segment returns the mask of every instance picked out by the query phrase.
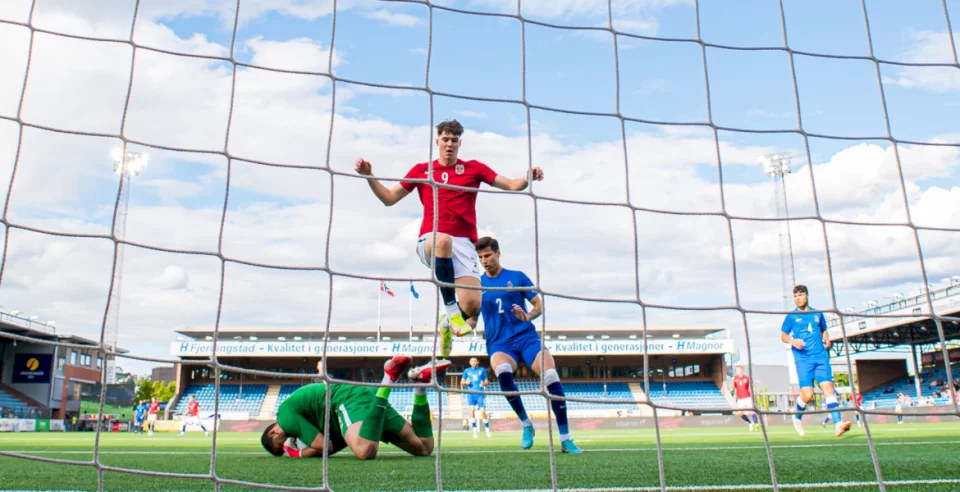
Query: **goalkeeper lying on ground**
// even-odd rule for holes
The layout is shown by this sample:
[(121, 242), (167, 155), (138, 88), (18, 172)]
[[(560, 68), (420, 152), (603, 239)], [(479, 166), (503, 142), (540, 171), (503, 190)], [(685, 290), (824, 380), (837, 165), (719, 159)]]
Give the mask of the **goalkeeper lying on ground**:
[[(386, 386), (375, 389), (371, 387), (330, 383), (331, 414), (337, 417), (331, 419), (328, 454), (333, 455), (348, 446), (359, 459), (372, 459), (376, 457), (380, 441), (392, 444), (415, 456), (428, 456), (432, 454), (434, 443), (432, 433), (431, 414), (427, 401), (426, 388), (415, 388), (413, 411), (409, 422), (397, 413), (387, 401), (391, 388)], [(276, 422), (269, 425), (262, 435), (261, 442), (264, 448), (275, 456), (309, 457), (322, 456), (326, 390), (325, 383), (314, 383), (302, 387), (289, 396), (279, 407)], [(396, 383), (412, 361), (412, 357), (399, 355), (385, 363), (383, 384)], [(429, 363), (411, 370), (408, 375), (412, 382), (430, 383), (433, 369)], [(440, 374), (450, 366), (450, 361), (437, 361), (437, 370)], [(310, 447), (298, 449), (297, 440)]]

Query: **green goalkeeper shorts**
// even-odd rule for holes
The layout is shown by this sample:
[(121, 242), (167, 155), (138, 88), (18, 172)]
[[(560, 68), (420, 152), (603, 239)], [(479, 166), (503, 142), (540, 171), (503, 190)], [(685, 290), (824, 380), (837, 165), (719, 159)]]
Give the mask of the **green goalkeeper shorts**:
[[(345, 435), (350, 425), (363, 421), (375, 399), (375, 395), (371, 392), (366, 394), (354, 394), (340, 402), (335, 408), (339, 423), (341, 435)], [(400, 433), (407, 421), (393, 407), (388, 405), (385, 409), (383, 415), (384, 420), (381, 441), (388, 443), (398, 442)]]

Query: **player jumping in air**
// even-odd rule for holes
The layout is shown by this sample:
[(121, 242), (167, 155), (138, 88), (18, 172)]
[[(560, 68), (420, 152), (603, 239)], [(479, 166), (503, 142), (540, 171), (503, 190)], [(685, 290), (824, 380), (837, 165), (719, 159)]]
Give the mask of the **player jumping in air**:
[[(332, 455), (347, 447), (361, 460), (375, 459), (381, 441), (392, 444), (415, 456), (430, 456), (434, 446), (430, 411), (425, 388), (415, 388), (413, 411), (409, 423), (388, 403), (391, 388), (385, 385), (397, 382), (413, 360), (408, 356), (397, 355), (385, 363), (383, 385), (377, 389), (366, 386), (330, 383), (331, 413), (337, 416), (331, 420), (328, 454)], [(276, 421), (268, 426), (261, 436), (261, 445), (274, 456), (309, 457), (322, 456), (324, 439), (323, 435), (327, 386), (323, 383), (314, 383), (302, 387), (289, 396), (279, 407)], [(412, 382), (431, 383), (433, 371), (430, 363), (410, 370), (407, 374)], [(302, 449), (291, 449), (288, 438), (295, 438), (309, 446)], [(436, 362), (437, 373), (441, 373), (450, 367), (450, 362)]]
[[(389, 189), (376, 179), (369, 179), (368, 184), (375, 195), (385, 206), (392, 206), (416, 189), (423, 207), (423, 216), (416, 250), (421, 261), (426, 267), (435, 267), (437, 280), (447, 284), (456, 284), (476, 287), (480, 285), (480, 276), (474, 245), (477, 240), (476, 191), (436, 187), (430, 184), (405, 181), (411, 179), (432, 179), (437, 183), (475, 189), (482, 183), (507, 191), (520, 191), (526, 189), (529, 183), (528, 177), (510, 179), (498, 174), (486, 165), (476, 160), (465, 161), (457, 158), (464, 127), (455, 120), (441, 122), (437, 127), (436, 143), (439, 148), (439, 158), (433, 161), (432, 177), (427, 163), (419, 163), (412, 167), (401, 182)], [(446, 310), (440, 321), (441, 337), (441, 357), (448, 357), (452, 346), (452, 336), (464, 336), (473, 329), (464, 321), (480, 312), (481, 294), (479, 290), (441, 286), (440, 291)], [(355, 171), (361, 175), (373, 177), (372, 164), (360, 157), (355, 164)], [(532, 168), (532, 179), (543, 180), (543, 174), (540, 168)], [(436, 232), (436, 266), (431, 266), (434, 244), (432, 232)], [(438, 190), (438, 211), (434, 211), (434, 189)], [(438, 217), (438, 231), (432, 231), (435, 213)]]
[[(484, 290), (482, 296), (481, 314), (484, 322), (484, 332), (488, 357), (503, 391), (519, 391), (513, 377), (518, 363), (522, 361), (539, 377), (543, 363), (543, 381), (550, 395), (564, 396), (563, 387), (555, 367), (554, 359), (547, 349), (543, 347), (535, 326), (530, 322), (542, 314), (542, 301), (535, 290)], [(478, 240), (475, 247), (486, 273), (481, 277), (481, 285), (486, 288), (534, 287), (533, 283), (523, 272), (504, 269), (500, 264), (500, 249), (497, 239), (485, 237)], [(565, 399), (551, 399), (550, 403), (556, 418), (561, 441), (562, 452), (577, 454), (583, 451), (570, 439)], [(519, 395), (505, 397), (523, 424), (522, 449), (532, 448), (535, 432), (533, 423), (527, 415)], [(526, 301), (530, 302), (532, 309), (526, 312)], [(474, 316), (469, 321), (473, 327), (477, 322)]]
[(785, 317), (781, 330), (781, 341), (791, 345), (799, 381), (800, 391), (796, 406), (797, 412), (793, 421), (797, 433), (803, 437), (802, 413), (814, 396), (814, 380), (816, 380), (825, 396), (826, 408), (832, 410), (831, 415), (835, 424), (835, 436), (841, 436), (851, 428), (851, 423), (843, 421), (835, 393), (835, 386), (827, 352), (831, 346), (823, 313), (811, 310), (808, 304), (808, 288), (803, 285), (796, 285), (793, 290), (794, 299), (797, 309)]
[[(477, 415), (479, 413), (482, 419), (487, 437), (492, 437), (485, 405), (485, 395), (475, 393), (471, 393), (467, 395), (468, 404), (470, 407), (470, 425), (474, 438), (478, 438)], [(488, 383), (487, 370), (484, 368), (479, 367), (479, 362), (477, 358), (470, 358), (470, 367), (463, 370), (461, 385), (467, 387), (467, 389), (475, 391), (484, 391)]]
[(184, 436), (187, 425), (195, 425), (200, 427), (204, 433), (205, 436), (209, 435), (208, 431), (202, 423), (199, 417), (199, 413), (200, 407), (199, 402), (196, 401), (195, 397), (192, 393), (189, 397), (187, 407), (188, 416), (182, 423), (180, 436)]
[(153, 435), (155, 424), (158, 418), (158, 413), (160, 409), (160, 404), (157, 400), (156, 397), (152, 397), (148, 409), (147, 421), (148, 429), (148, 435), (151, 436)]
[[(733, 380), (736, 396), (736, 404), (738, 409), (750, 409), (754, 407), (751, 389), (751, 382), (750, 377), (744, 374), (744, 368), (739, 364), (736, 368), (736, 374)], [(757, 414), (753, 412), (740, 411), (736, 413), (748, 424), (748, 430), (752, 433), (758, 424), (758, 418)]]

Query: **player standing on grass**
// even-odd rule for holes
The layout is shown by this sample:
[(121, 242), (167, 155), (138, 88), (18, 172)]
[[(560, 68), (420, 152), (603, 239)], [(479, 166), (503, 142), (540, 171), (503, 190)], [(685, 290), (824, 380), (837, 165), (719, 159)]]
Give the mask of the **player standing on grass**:
[[(457, 120), (443, 121), (438, 125), (436, 143), (439, 148), (439, 158), (433, 161), (432, 177), (427, 163), (419, 163), (412, 167), (401, 182), (389, 189), (376, 179), (367, 180), (371, 190), (384, 205), (392, 206), (416, 189), (423, 207), (423, 216), (416, 250), (421, 262), (430, 268), (434, 245), (432, 233), (436, 232), (436, 279), (444, 283), (478, 287), (480, 274), (474, 249), (477, 240), (476, 191), (439, 187), (431, 184), (406, 181), (412, 179), (431, 179), (438, 183), (476, 190), (483, 183), (506, 191), (520, 191), (527, 188), (530, 177), (512, 179), (499, 175), (485, 164), (475, 160), (464, 161), (458, 158), (464, 127)], [(440, 320), (441, 338), (441, 357), (448, 357), (452, 346), (452, 336), (464, 336), (473, 329), (464, 321), (480, 311), (481, 295), (479, 290), (441, 286), (440, 291), (446, 311)], [(361, 175), (373, 177), (372, 164), (360, 157), (355, 164), (355, 171)], [(543, 174), (540, 168), (532, 168), (532, 179), (543, 180)], [(439, 210), (434, 210), (434, 189), (437, 189)], [(433, 232), (434, 215), (438, 216), (438, 230)]]
[(811, 310), (808, 304), (808, 288), (803, 285), (796, 285), (793, 290), (794, 299), (797, 309), (785, 317), (781, 330), (781, 340), (791, 345), (799, 381), (800, 393), (797, 400), (795, 417), (793, 421), (797, 433), (801, 436), (805, 435), (802, 423), (802, 413), (814, 396), (814, 380), (816, 380), (825, 396), (826, 408), (832, 410), (831, 415), (835, 424), (835, 436), (841, 436), (851, 428), (851, 423), (843, 421), (835, 393), (835, 386), (829, 361), (828, 351), (831, 346), (823, 313)]
[[(391, 387), (385, 385), (396, 383), (413, 360), (408, 356), (397, 355), (385, 363), (383, 385), (377, 389), (366, 386), (333, 383), (329, 384), (331, 411), (337, 419), (330, 418), (331, 425), (328, 452), (331, 455), (347, 447), (361, 460), (376, 459), (380, 441), (392, 444), (415, 456), (430, 456), (434, 446), (430, 411), (425, 387), (415, 388), (413, 409), (410, 422), (405, 421), (388, 402)], [(268, 426), (261, 436), (261, 445), (274, 456), (288, 456), (299, 458), (322, 456), (324, 439), (323, 435), (327, 385), (323, 383), (313, 383), (302, 387), (289, 396), (279, 407), (276, 421)], [(413, 382), (430, 383), (433, 370), (430, 363), (408, 371), (408, 376)], [(294, 450), (287, 441), (291, 438), (297, 438), (309, 447)], [(441, 374), (451, 365), (449, 361), (436, 363), (437, 372)]]
[[(751, 381), (749, 376), (745, 375), (743, 367), (739, 364), (736, 368), (736, 374), (733, 380), (733, 385), (735, 389), (737, 409), (742, 409), (746, 408), (750, 409), (754, 407), (751, 389)], [(757, 413), (741, 411), (738, 414), (748, 425), (749, 432), (753, 432), (758, 423), (758, 418)], [(747, 417), (749, 413), (752, 417)]]
[(143, 433), (143, 428), (146, 417), (147, 407), (146, 403), (141, 400), (138, 400), (134, 409), (135, 413), (135, 417), (133, 427), (133, 433)]
[(148, 409), (147, 421), (148, 429), (148, 435), (152, 436), (155, 428), (155, 423), (158, 418), (158, 414), (160, 407), (160, 403), (157, 401), (156, 397), (152, 397)]
[(184, 436), (187, 425), (195, 425), (200, 427), (204, 433), (205, 436), (209, 435), (208, 431), (202, 423), (199, 417), (199, 413), (200, 407), (199, 402), (196, 401), (195, 397), (192, 393), (189, 397), (187, 407), (188, 417), (182, 422), (180, 436)]
[[(479, 391), (484, 391), (488, 383), (487, 372), (485, 368), (480, 368), (478, 359), (474, 357), (469, 360), (470, 367), (463, 370), (461, 382), (461, 386), (466, 386), (468, 390)], [(492, 437), (485, 405), (485, 395), (474, 393), (467, 394), (468, 405), (470, 406), (470, 425), (474, 438), (478, 438), (477, 415), (479, 413), (482, 419), (487, 437)]]
[[(542, 312), (542, 301), (535, 290), (484, 290), (482, 296), (481, 314), (484, 321), (484, 334), (488, 356), (500, 384), (501, 390), (510, 392), (519, 391), (513, 377), (520, 360), (539, 376), (543, 362), (543, 381), (550, 395), (564, 397), (564, 391), (551, 354), (543, 347), (535, 326), (531, 321), (537, 318)], [(481, 286), (499, 288), (534, 287), (533, 283), (523, 272), (504, 269), (500, 264), (500, 249), (497, 239), (485, 236), (476, 242), (476, 249), (486, 273), (481, 277)], [(570, 439), (565, 399), (551, 399), (550, 403), (556, 418), (563, 453), (579, 454), (583, 451)], [(521, 448), (526, 449), (532, 448), (535, 432), (532, 421), (527, 416), (520, 395), (506, 396), (506, 398), (523, 425)], [(533, 308), (527, 313), (526, 306), (528, 300)], [(470, 319), (471, 326), (476, 326), (476, 317)]]

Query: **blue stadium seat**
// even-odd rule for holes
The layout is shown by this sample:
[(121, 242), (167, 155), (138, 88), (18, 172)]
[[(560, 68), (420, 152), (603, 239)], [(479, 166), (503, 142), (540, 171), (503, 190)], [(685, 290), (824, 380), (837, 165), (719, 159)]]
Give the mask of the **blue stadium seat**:
[(703, 381), (697, 382), (674, 382), (666, 382), (666, 392), (663, 383), (652, 383), (648, 392), (649, 399), (657, 404), (696, 410), (728, 410), (732, 407), (715, 383)]
[(15, 414), (20, 414), (32, 408), (31, 406), (24, 403), (12, 395), (0, 389), (0, 408), (4, 412), (12, 412)]
[[(232, 412), (246, 412), (254, 417), (260, 413), (260, 409), (266, 395), (268, 386), (264, 384), (243, 384), (241, 392), (241, 384), (220, 384), (219, 413)], [(194, 395), (200, 405), (201, 413), (205, 414), (212, 413), (215, 407), (215, 384), (189, 385), (179, 400), (173, 413), (185, 413), (188, 400), (190, 395)]]
[[(863, 399), (863, 406), (867, 408), (886, 409), (893, 409), (896, 405), (898, 393), (904, 393), (912, 399), (916, 405), (917, 393), (913, 377), (908, 376), (865, 393)], [(936, 391), (928, 387), (930, 382), (939, 379), (947, 381), (945, 369), (941, 368), (930, 372), (923, 372), (923, 381), (921, 385), (922, 395), (930, 396)], [(945, 396), (934, 399), (934, 404), (938, 406), (949, 404), (949, 399)], [(955, 368), (953, 376), (954, 380), (960, 379), (960, 368)], [(892, 387), (892, 392), (885, 392)]]

